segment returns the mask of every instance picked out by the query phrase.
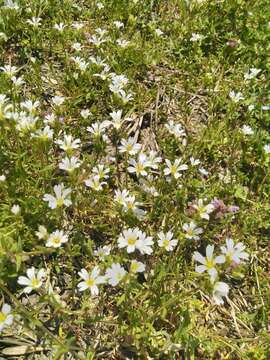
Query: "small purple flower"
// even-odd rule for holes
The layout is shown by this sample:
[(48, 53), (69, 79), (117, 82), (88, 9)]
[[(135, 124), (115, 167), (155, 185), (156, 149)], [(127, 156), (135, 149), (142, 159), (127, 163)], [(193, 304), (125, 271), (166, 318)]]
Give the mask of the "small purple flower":
[(232, 205), (226, 206), (222, 200), (215, 198), (214, 199), (212, 202), (213, 207), (214, 205), (215, 211), (215, 218), (218, 219), (222, 218), (224, 216), (228, 213), (234, 213), (238, 211), (239, 211), (239, 207), (234, 205)]
[(228, 207), (227, 211), (231, 213), (233, 213), (238, 212), (240, 208), (238, 207), (240, 206), (232, 205)]

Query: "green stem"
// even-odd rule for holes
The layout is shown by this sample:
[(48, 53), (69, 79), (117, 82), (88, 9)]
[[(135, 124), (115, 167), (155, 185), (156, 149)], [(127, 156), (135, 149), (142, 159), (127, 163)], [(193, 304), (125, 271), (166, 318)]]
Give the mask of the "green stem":
[[(66, 345), (62, 343), (63, 342), (49, 330), (39, 319), (35, 319), (27, 309), (22, 305), (20, 301), (18, 301), (16, 297), (10, 292), (6, 286), (1, 283), (0, 284), (0, 289), (15, 303), (17, 307), (24, 316), (34, 324), (35, 324), (42, 330), (43, 334), (47, 335), (63, 349), (66, 349)], [(73, 353), (73, 351), (71, 351), (74, 357), (78, 359), (80, 359), (79, 358), (76, 353)], [(77, 351), (80, 349), (76, 348), (72, 348), (72, 349)], [(69, 347), (69, 350), (71, 350), (71, 347)]]

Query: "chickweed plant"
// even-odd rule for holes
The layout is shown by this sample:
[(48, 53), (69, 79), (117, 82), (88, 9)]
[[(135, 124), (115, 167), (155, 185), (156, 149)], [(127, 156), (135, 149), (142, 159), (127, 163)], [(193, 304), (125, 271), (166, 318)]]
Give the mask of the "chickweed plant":
[(7, 359), (242, 359), (270, 360), (269, 312), (270, 308), (269, 265), (270, 213), (270, 106), (269, 89), (270, 11), (267, 0), (155, 0), (0, 0), (0, 341), (0, 358)]

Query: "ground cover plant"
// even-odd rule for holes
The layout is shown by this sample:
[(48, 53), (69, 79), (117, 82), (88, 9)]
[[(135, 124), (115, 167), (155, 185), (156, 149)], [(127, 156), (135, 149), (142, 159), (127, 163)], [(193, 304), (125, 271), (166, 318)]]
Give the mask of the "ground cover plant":
[(270, 8), (267, 0), (204, 0), (102, 0), (3, 0), (0, 5), (0, 298), (0, 359), (270, 359), (269, 292), (270, 181), (269, 170), (270, 148), (269, 50), (270, 30)]

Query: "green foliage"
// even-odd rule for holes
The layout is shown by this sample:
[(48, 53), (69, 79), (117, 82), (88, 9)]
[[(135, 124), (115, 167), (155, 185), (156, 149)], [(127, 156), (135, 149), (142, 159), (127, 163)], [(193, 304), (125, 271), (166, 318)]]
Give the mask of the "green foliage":
[[(8, 353), (30, 359), (244, 359), (269, 360), (269, 264), (268, 255), (270, 229), (269, 212), (269, 151), (264, 146), (270, 144), (269, 87), (269, 29), (270, 13), (268, 1), (229, 0), (225, 1), (173, 0), (169, 1), (119, 0), (103, 0), (100, 9), (97, 1), (18, 0), (18, 9), (8, 8), (8, 1), (0, 1), (0, 66), (16, 66), (15, 80), (2, 68), (0, 74), (0, 94), (6, 95), (6, 102), (0, 98), (0, 177), (0, 220), (0, 289), (3, 303), (11, 304), (14, 316), (13, 326), (4, 328), (0, 351), (3, 356)], [(207, 245), (215, 245), (216, 254), (224, 244), (227, 237), (245, 245), (250, 259), (237, 266), (228, 262), (219, 265), (218, 280), (229, 285), (230, 291), (224, 305), (218, 306), (212, 301), (213, 285), (206, 273), (197, 274), (193, 257), (195, 250), (204, 255)], [(128, 171), (129, 157), (119, 151), (121, 140), (133, 136), (146, 154), (155, 149), (163, 161), (144, 184), (139, 181), (144, 178)], [(99, 296), (92, 296), (90, 291), (78, 292), (79, 273), (83, 268), (90, 272), (98, 265), (102, 275), (115, 263), (121, 264), (127, 273), (117, 286), (99, 285)], [(124, 229), (137, 227), (154, 239), (153, 254), (131, 253), (118, 246), (118, 238)], [(105, 130), (109, 140), (91, 134), (86, 128), (110, 118), (110, 113), (121, 109), (126, 120), (120, 128)], [(17, 280), (32, 267), (46, 270), (46, 279), (41, 287), (27, 295)], [(54, 186), (62, 183), (72, 190), (70, 197), (72, 205), (50, 209), (43, 195), (53, 193)], [(143, 219), (115, 202), (115, 190), (128, 189), (146, 215)], [(100, 192), (84, 185), (90, 177), (94, 167), (102, 164), (111, 171)], [(62, 229), (69, 240), (57, 249), (46, 245), (48, 238), (37, 235), (40, 225), (45, 226), (49, 234)], [(178, 178), (164, 176), (165, 159), (172, 161), (180, 158), (189, 168)], [(109, 88), (115, 73), (129, 79), (124, 91), (133, 98), (127, 101)], [(221, 202), (206, 221), (193, 209), (199, 199), (204, 199), (205, 206), (215, 199)], [(170, 252), (159, 246), (157, 234), (161, 232), (172, 231), (178, 245)], [(59, 168), (59, 162), (65, 157), (77, 156), (81, 163), (71, 174)], [(197, 242), (189, 239), (182, 226), (193, 221), (204, 231)], [(55, 141), (63, 140), (66, 133), (81, 141), (78, 148), (65, 151)], [(171, 119), (182, 127), (185, 136), (174, 136), (166, 126)], [(136, 259), (146, 265), (145, 272), (132, 273), (129, 262)], [(102, 259), (96, 255), (97, 248), (110, 245), (112, 252)], [(47, 125), (53, 130), (53, 138), (44, 138), (37, 133)], [(33, 126), (21, 126), (26, 113), (37, 118)], [(98, 35), (97, 29), (105, 29), (104, 42), (97, 44), (92, 37)], [(25, 100), (40, 101), (36, 108), (26, 110), (22, 104)], [(253, 79), (243, 78), (252, 67), (262, 70)], [(231, 95), (231, 91), (240, 92), (244, 98), (238, 101)], [(54, 101), (55, 96), (65, 97), (59, 106)], [(199, 165), (191, 165), (190, 157), (201, 160)], [(122, 21), (123, 27), (117, 28), (114, 21)], [(108, 65), (108, 69), (98, 62), (99, 57)], [(61, 23), (65, 25), (62, 31), (54, 26)], [(81, 43), (81, 49), (76, 52), (75, 43)], [(245, 126), (249, 126), (252, 133), (244, 133)], [(34, 18), (40, 18), (37, 26), (33, 25)], [(80, 112), (86, 109), (90, 112), (85, 116)], [(15, 83), (22, 76), (23, 84)], [(240, 207), (230, 211), (231, 206)]]

